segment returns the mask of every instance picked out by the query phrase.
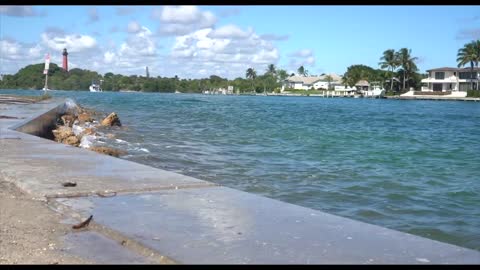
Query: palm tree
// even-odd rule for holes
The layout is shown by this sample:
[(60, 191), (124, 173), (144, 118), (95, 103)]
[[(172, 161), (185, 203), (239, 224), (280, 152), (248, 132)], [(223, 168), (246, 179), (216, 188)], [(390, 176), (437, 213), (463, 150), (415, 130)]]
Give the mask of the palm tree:
[(308, 70), (307, 70), (302, 66), (304, 65), (300, 66), (297, 70), (298, 74), (306, 77), (307, 75), (308, 77)]
[(252, 68), (248, 68), (246, 71), (246, 77), (247, 79), (251, 79), (252, 81), (252, 88), (255, 92), (254, 85), (254, 81), (257, 76), (256, 71)]
[(398, 63), (403, 69), (403, 89), (405, 89), (405, 85), (411, 72), (415, 71), (417, 68), (415, 62), (419, 59), (416, 57), (412, 57), (411, 54), (411, 49), (403, 48), (401, 48), (397, 55), (398, 57)]
[(477, 47), (477, 42), (473, 41), (472, 42), (465, 44), (464, 47), (463, 47), (458, 50), (457, 57), (458, 67), (460, 67), (464, 66), (469, 63), (470, 63), (471, 73), (471, 78), (470, 76), (471, 84), (471, 89), (473, 89), (473, 83), (474, 65), (478, 66), (478, 62), (480, 57), (479, 55), (479, 51)]
[(391, 88), (389, 89), (393, 90), (393, 85), (394, 71), (398, 66), (398, 55), (396, 54), (394, 49), (389, 49), (383, 52), (383, 56), (380, 58), (381, 62), (379, 64), (383, 70), (385, 68), (391, 69), (391, 74), (392, 72), (391, 79)]
[(267, 68), (267, 72), (265, 73), (272, 75), (272, 76), (276, 75), (277, 71), (276, 72), (276, 68), (274, 64), (269, 64)]
[(333, 79), (331, 75), (327, 75), (325, 78), (326, 82), (327, 80), (328, 86), (328, 90), (330, 90), (330, 84)]
[(277, 71), (278, 79), (281, 81), (285, 80), (288, 76), (288, 74), (286, 70), (281, 69)]

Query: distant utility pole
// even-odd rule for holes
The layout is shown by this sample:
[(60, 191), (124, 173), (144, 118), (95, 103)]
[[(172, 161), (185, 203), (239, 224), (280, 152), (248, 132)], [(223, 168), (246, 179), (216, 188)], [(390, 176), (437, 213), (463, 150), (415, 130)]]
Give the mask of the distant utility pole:
[(146, 68), (146, 77), (149, 78), (149, 70), (147, 65)]

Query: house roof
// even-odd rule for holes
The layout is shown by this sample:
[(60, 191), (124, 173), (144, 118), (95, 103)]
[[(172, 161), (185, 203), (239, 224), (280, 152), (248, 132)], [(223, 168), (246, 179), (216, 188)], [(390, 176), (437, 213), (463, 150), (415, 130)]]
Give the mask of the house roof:
[(436, 68), (428, 70), (427, 71), (427, 72), (434, 71), (455, 71), (459, 70), (459, 68), (451, 67), (444, 67), (440, 68)]
[(286, 79), (286, 80), (290, 82), (300, 82), (304, 84), (309, 85), (313, 84), (318, 81), (321, 80), (320, 77), (312, 76), (291, 76)]
[(342, 80), (342, 77), (334, 73), (330, 73), (330, 74), (326, 74), (319, 76), (296, 76), (298, 75), (287, 77), (286, 81), (299, 83), (300, 82), (306, 85), (311, 85), (319, 81), (326, 81), (326, 77), (329, 75), (332, 77), (332, 82), (338, 82)]
[(326, 77), (329, 75), (332, 77), (332, 81), (335, 82), (341, 81), (342, 79), (342, 77), (334, 73), (330, 73), (330, 74), (325, 74), (318, 77), (323, 81), (326, 81)]
[[(434, 71), (468, 71), (472, 68), (468, 67), (461, 68), (451, 67), (441, 67), (443, 68), (438, 68), (426, 70), (427, 72)], [(474, 71), (480, 71), (480, 68), (474, 67)]]
[[(459, 71), (471, 71), (471, 68), (469, 67), (465, 67), (463, 68), (459, 68)], [(473, 70), (476, 71), (480, 71), (480, 67), (474, 67)]]
[(368, 86), (371, 84), (367, 83), (369, 82), (365, 80), (361, 80), (359, 81), (354, 85), (357, 86)]

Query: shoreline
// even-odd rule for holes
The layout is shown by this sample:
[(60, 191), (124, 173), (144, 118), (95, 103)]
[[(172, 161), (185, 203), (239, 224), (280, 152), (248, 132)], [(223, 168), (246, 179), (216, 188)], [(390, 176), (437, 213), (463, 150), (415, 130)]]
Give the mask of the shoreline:
[[(478, 262), (478, 252), (436, 241), (325, 213), (315, 210), (220, 186), (201, 180), (132, 162), (103, 155), (58, 143), (13, 130), (8, 122), (1, 122), (5, 127), (2, 139), (4, 154), (0, 159), (0, 164), (5, 164), (0, 171), (8, 182), (12, 182), (30, 194), (49, 200), (82, 217), (94, 215), (92, 231), (99, 225), (117, 230), (126, 241), (118, 241), (120, 246), (137, 244), (154, 248), (156, 258), (160, 259), (172, 254), (183, 263), (286, 263), (433, 263)], [(20, 109), (5, 112), (11, 116), (26, 116), (31, 120), (31, 110)], [(61, 185), (68, 175), (79, 185), (66, 188)], [(50, 106), (39, 107), (35, 110), (54, 114)], [(280, 237), (287, 234), (296, 236), (301, 241)], [(371, 245), (358, 254), (358, 245)], [(98, 192), (113, 194), (113, 196), (99, 196)], [(280, 252), (281, 256), (272, 256), (273, 252)], [(99, 254), (110, 254), (104, 250), (100, 250)], [(322, 249), (329, 253), (321, 254)], [(26, 164), (23, 160), (31, 160)], [(383, 248), (388, 247), (389, 253)]]
[[(365, 96), (367, 97), (356, 96), (340, 95), (334, 96), (315, 94), (309, 94), (309, 95), (294, 93), (270, 93), (266, 94), (260, 93), (230, 94), (215, 94), (193, 93), (180, 93), (183, 94), (187, 94), (207, 96), (258, 96), (269, 97), (273, 96), (286, 97), (305, 97), (328, 98), (338, 98), (373, 99), (385, 99), (408, 100), (423, 100), (446, 101), (461, 101), (480, 102), (480, 98), (470, 97), (451, 97), (439, 95), (437, 96), (432, 95), (424, 96), (419, 95), (417, 96), (391, 96), (373, 97)], [(123, 90), (119, 91), (104, 91), (110, 93), (137, 93), (160, 94), (176, 94), (173, 92), (147, 92), (127, 90)], [(7, 102), (7, 99), (11, 99), (14, 95), (10, 94), (0, 94), (0, 102), (2, 99)], [(27, 89), (4, 89), (7, 90), (14, 90), (18, 91), (29, 90)], [(29, 100), (26, 100), (31, 103), (33, 96), (28, 96)], [(62, 91), (69, 92), (70, 91), (77, 92), (77, 90), (59, 90)], [(82, 91), (78, 90), (78, 92), (90, 92), (88, 91)], [(18, 95), (14, 97), (23, 97), (22, 95)], [(13, 99), (12, 102), (16, 102)]]

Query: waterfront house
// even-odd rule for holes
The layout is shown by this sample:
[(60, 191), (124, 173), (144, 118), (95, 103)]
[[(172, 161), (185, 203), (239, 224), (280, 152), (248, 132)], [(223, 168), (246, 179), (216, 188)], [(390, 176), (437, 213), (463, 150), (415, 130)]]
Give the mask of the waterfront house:
[[(337, 86), (342, 86), (342, 77), (334, 73), (329, 74), (323, 74), (320, 76), (291, 76), (287, 78), (287, 79), (283, 81), (281, 90), (282, 92), (287, 88), (300, 90), (321, 89), (335, 88)], [(329, 83), (326, 76), (331, 76), (331, 80)]]
[(465, 91), (471, 88), (471, 82), (473, 79), (474, 85), (474, 89), (478, 89), (478, 81), (480, 77), (480, 68), (474, 68), (474, 71), (472, 75), (471, 68), (464, 68), (442, 67), (443, 68), (438, 68), (427, 70), (428, 78), (422, 79), (422, 86), (421, 91), (436, 91), (440, 92), (455, 91)]

